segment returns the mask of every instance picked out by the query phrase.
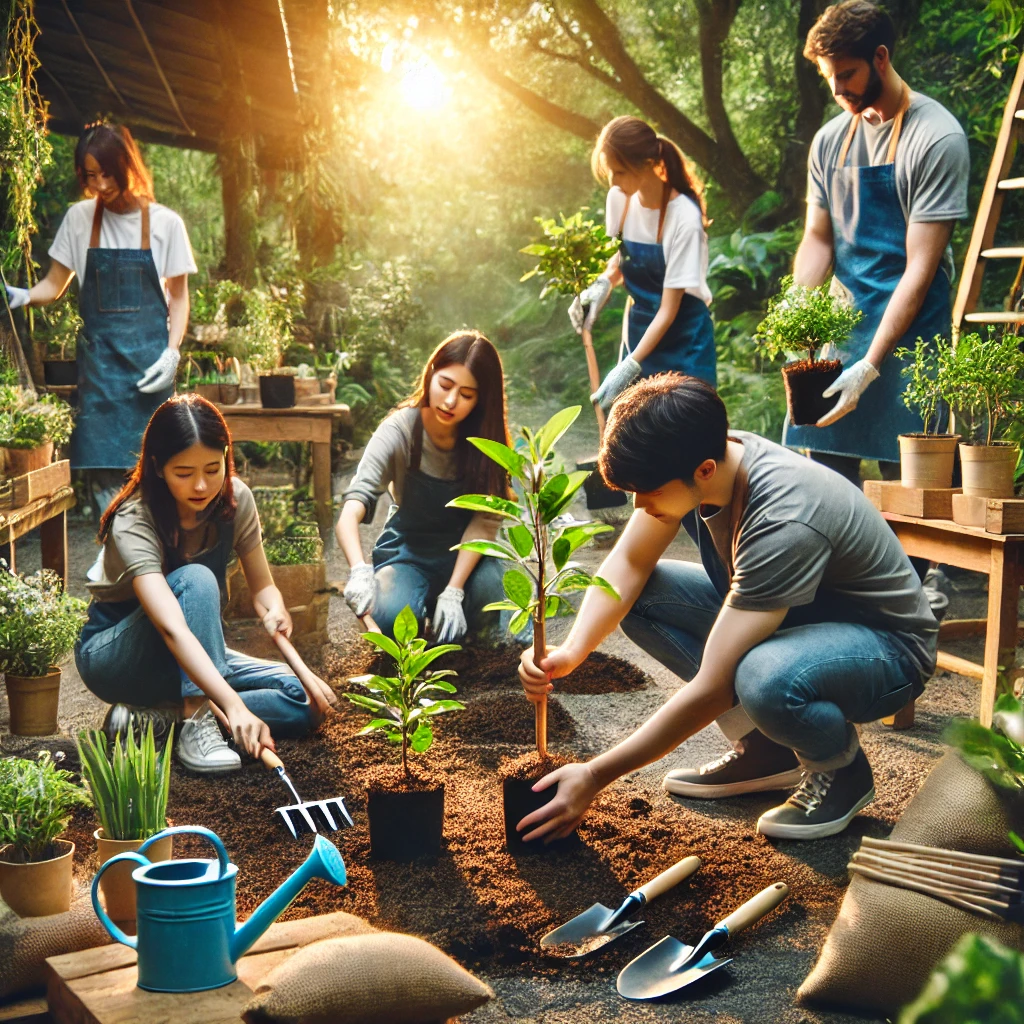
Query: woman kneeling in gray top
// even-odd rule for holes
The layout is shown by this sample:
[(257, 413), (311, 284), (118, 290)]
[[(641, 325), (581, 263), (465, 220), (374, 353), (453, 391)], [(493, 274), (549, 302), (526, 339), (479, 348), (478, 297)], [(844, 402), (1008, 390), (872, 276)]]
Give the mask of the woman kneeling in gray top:
[(320, 716), (297, 677), (283, 664), (250, 657), (226, 648), (220, 612), (228, 560), (237, 553), (257, 611), (270, 634), (292, 635), (292, 621), (269, 570), (252, 492), (234, 473), (231, 437), (223, 417), (212, 404), (192, 393), (169, 398), (154, 413), (143, 436), (141, 456), (126, 485), (106, 509), (100, 521), (101, 552), (88, 574), (92, 603), (75, 653), (78, 670), (89, 691), (113, 705), (104, 727), (110, 735), (152, 719), (160, 736), (185, 714), (177, 745), (180, 762), (194, 771), (212, 773), (240, 768), (240, 757), (223, 738), (217, 718), (225, 723), (236, 746), (258, 759), (263, 748), (274, 749), (274, 737), (304, 735), (319, 724)]
[[(478, 331), (464, 331), (451, 334), (430, 356), (415, 392), (378, 426), (370, 440), (347, 492), (335, 533), (352, 570), (343, 595), (351, 608), (368, 626), (392, 635), (395, 617), (408, 604), (422, 625), (433, 600), (432, 629), (437, 643), (457, 641), (470, 630), (501, 630), (498, 613), (482, 611), (486, 604), (504, 599), (501, 563), (471, 551), (451, 551), (453, 545), (472, 540), (496, 538), (498, 518), (447, 507), (451, 499), (469, 493), (510, 496), (507, 473), (466, 440), (478, 436), (509, 445), (502, 361), (493, 345)], [(393, 502), (385, 525), (374, 546), (370, 564), (364, 560), (358, 527), (368, 516), (372, 518), (378, 498), (388, 489)]]

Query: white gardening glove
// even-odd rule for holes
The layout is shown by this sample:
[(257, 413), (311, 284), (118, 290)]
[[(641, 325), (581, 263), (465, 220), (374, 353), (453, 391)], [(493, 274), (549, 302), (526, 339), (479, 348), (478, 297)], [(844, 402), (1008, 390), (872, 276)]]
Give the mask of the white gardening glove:
[(374, 572), (374, 567), (370, 564), (364, 562), (351, 567), (348, 580), (343, 593), (344, 598), (355, 615), (360, 618), (373, 611), (376, 592), (376, 586)]
[(608, 373), (597, 392), (591, 395), (591, 402), (600, 406), (606, 413), (617, 397), (623, 391), (641, 375), (641, 368), (638, 362), (629, 355), (623, 361), (619, 363)]
[(158, 358), (145, 372), (143, 376), (135, 385), (140, 392), (150, 394), (156, 393), (173, 385), (176, 371), (180, 358), (180, 352), (175, 348), (167, 347)]
[(826, 398), (838, 395), (838, 401), (831, 411), (817, 421), (816, 426), (825, 427), (835, 422), (856, 408), (860, 397), (869, 385), (880, 376), (880, 372), (866, 359), (861, 359), (846, 368), (834, 383), (821, 394)]
[(29, 290), (9, 285), (6, 285), (7, 293), (7, 301), (10, 309), (12, 310), (20, 308), (29, 304), (30, 299)]
[(432, 619), (432, 625), (435, 638), (441, 644), (454, 642), (464, 636), (467, 630), (467, 624), (463, 608), (464, 590), (449, 585), (438, 597)]
[[(569, 308), (569, 316), (576, 333), (580, 334), (584, 329), (591, 330), (596, 319), (611, 293), (612, 287), (611, 281), (605, 277), (599, 277), (592, 285), (587, 288), (575, 298)], [(584, 307), (588, 308), (584, 314)]]

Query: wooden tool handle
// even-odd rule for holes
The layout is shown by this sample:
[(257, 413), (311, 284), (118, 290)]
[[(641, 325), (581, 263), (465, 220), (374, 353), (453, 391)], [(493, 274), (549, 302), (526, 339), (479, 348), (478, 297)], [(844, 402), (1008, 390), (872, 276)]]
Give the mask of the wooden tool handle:
[(953, 904), (967, 911), (998, 920), (1002, 920), (1001, 916), (988, 908), (944, 889), (910, 879), (903, 876), (872, 868), (860, 863), (851, 862), (848, 866), (849, 870), (874, 881), (918, 892)]
[(265, 746), (261, 752), (260, 759), (267, 768), (273, 770), (284, 767), (283, 763), (276, 753)]
[(785, 900), (789, 892), (788, 885), (780, 882), (769, 886), (753, 897), (731, 914), (720, 922), (718, 927), (726, 927), (731, 935), (735, 935), (756, 923)]
[[(596, 392), (600, 387), (601, 381), (598, 363), (596, 358), (591, 331), (583, 327), (582, 337), (587, 363), (589, 381), (591, 393)], [(605, 413), (599, 406), (594, 405), (599, 431), (599, 439), (603, 437), (605, 426)]]
[(864, 846), (879, 849), (885, 849), (916, 854), (933, 859), (941, 859), (974, 866), (983, 865), (1007, 869), (1018, 875), (1023, 871), (1021, 862), (1006, 858), (984, 855), (964, 853), (960, 851), (931, 847), (915, 844), (874, 839), (865, 836), (862, 842)]
[(330, 687), (311, 671), (286, 636), (278, 630), (273, 635), (274, 640), (289, 666), (298, 678), (313, 705), (321, 716), (326, 715), (336, 698)]
[(866, 850), (853, 853), (853, 861), (906, 875), (910, 877), (963, 891), (967, 894), (985, 894), (1001, 895), (1004, 900), (1021, 894), (1021, 889), (989, 880), (979, 880), (968, 877), (954, 869), (942, 867), (941, 862), (908, 860), (895, 856), (886, 856), (880, 853), (876, 854)]
[(698, 856), (688, 856), (667, 869), (640, 887), (637, 891), (648, 902), (661, 895), (691, 876), (701, 867), (702, 861)]
[(542, 759), (547, 757), (547, 696), (545, 693), (541, 699), (535, 702), (535, 731), (538, 754)]

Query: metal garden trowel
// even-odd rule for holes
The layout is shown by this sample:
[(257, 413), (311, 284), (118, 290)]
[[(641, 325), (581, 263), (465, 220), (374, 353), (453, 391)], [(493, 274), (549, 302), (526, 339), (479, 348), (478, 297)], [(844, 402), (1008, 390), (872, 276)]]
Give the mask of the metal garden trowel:
[(598, 902), (568, 922), (545, 935), (540, 942), (541, 947), (550, 955), (566, 958), (578, 958), (594, 952), (640, 925), (643, 921), (629, 921), (629, 917), (638, 912), (651, 900), (661, 895), (695, 873), (701, 865), (700, 857), (691, 856), (681, 860), (630, 894), (615, 911)]
[(709, 930), (694, 948), (669, 936), (661, 940), (632, 961), (619, 973), (616, 989), (623, 998), (634, 1000), (649, 1000), (671, 994), (731, 962), (731, 958), (716, 959), (713, 953), (733, 936), (754, 924), (784, 901), (789, 891), (787, 885), (780, 882), (767, 887)]

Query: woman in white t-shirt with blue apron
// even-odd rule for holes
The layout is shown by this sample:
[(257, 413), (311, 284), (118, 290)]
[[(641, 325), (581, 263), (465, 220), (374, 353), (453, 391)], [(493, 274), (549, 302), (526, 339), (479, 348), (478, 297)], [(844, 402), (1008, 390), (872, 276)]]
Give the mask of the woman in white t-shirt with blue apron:
[(99, 122), (88, 127), (78, 141), (74, 157), (76, 173), (87, 198), (69, 208), (50, 249), (51, 264), (47, 273), (32, 289), (8, 288), (10, 307), (46, 305), (62, 297), (74, 274), (80, 279), (79, 309), (84, 325), (77, 345), (78, 407), (70, 454), (72, 469), (89, 471), (100, 513), (121, 488), (127, 471), (135, 465), (145, 427), (156, 408), (172, 394), (180, 346), (189, 318), (188, 274), (197, 272), (185, 227), (177, 213), (153, 201), (152, 179), (127, 128)]
[(622, 283), (631, 297), (624, 357), (605, 379), (591, 400), (607, 410), (615, 399), (633, 380), (672, 370), (716, 384), (716, 359), (712, 319), (708, 310), (712, 297), (707, 284), (708, 250), (703, 206), (699, 188), (687, 171), (684, 156), (677, 146), (638, 118), (625, 116), (614, 119), (603, 128), (591, 156), (595, 175), (611, 184), (606, 203), (606, 230), (620, 238), (622, 245), (599, 279), (579, 296), (569, 311), (576, 330), (590, 329), (615, 284)]

